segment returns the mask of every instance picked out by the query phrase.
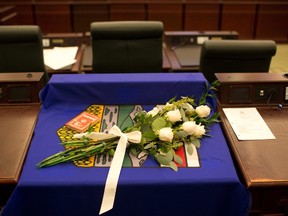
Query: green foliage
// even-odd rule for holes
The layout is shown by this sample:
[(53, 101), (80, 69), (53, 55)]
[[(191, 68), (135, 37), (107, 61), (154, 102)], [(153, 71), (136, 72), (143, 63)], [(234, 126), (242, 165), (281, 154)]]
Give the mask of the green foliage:
[[(209, 136), (209, 126), (219, 122), (219, 114), (215, 112), (208, 113), (206, 117), (200, 117), (196, 110), (196, 106), (206, 105), (207, 98), (214, 96), (213, 92), (219, 83), (215, 82), (210, 86), (207, 84), (205, 92), (200, 98), (197, 105), (193, 97), (183, 97), (177, 101), (175, 97), (169, 100), (166, 105), (165, 105), (158, 109), (157, 106), (153, 112), (139, 111), (134, 118), (134, 123), (131, 127), (125, 128), (124, 133), (135, 131), (140, 131), (142, 135), (140, 143), (130, 143), (129, 150), (135, 157), (140, 151), (144, 151), (157, 160), (159, 164), (169, 167), (175, 171), (179, 170), (177, 164), (182, 164), (183, 162), (181, 157), (177, 154), (177, 150), (186, 144), (187, 148), (188, 154), (193, 155), (193, 145), (198, 148), (200, 148), (201, 142), (201, 138)], [(78, 141), (62, 143), (67, 149), (43, 160), (37, 164), (38, 167), (42, 167), (55, 165), (64, 162), (77, 160), (99, 154), (108, 154), (113, 157), (119, 138), (117, 137), (101, 141), (97, 140), (91, 140), (84, 136)], [(184, 123), (188, 123), (188, 124), (193, 121), (198, 129), (184, 128)], [(169, 120), (171, 114), (178, 110), (179, 111), (175, 121)], [(170, 133), (161, 129), (171, 128), (172, 133)], [(92, 127), (89, 127), (88, 134), (92, 133)], [(168, 115), (171, 110), (172, 112)]]
[(157, 118), (153, 121), (151, 126), (152, 126), (153, 131), (156, 132), (165, 127), (167, 123), (167, 122), (164, 117), (159, 117)]

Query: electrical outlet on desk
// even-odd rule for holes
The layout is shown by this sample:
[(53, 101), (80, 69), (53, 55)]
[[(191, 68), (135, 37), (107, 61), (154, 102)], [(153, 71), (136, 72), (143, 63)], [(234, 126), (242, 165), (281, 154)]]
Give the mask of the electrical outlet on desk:
[[(276, 85), (271, 85), (267, 84), (262, 86), (257, 86), (255, 89), (255, 100), (264, 101), (268, 100), (273, 101), (279, 102), (280, 99), (281, 101), (281, 93), (282, 95), (281, 89), (280, 87)], [(284, 95), (284, 92), (283, 93)]]

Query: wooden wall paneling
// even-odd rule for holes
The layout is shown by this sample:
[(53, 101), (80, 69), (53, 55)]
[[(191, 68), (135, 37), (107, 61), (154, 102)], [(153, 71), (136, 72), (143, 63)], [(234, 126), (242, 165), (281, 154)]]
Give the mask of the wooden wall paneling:
[(286, 0), (286, 3), (270, 3), (264, 4), (266, 3), (261, 3), (259, 6), (258, 16), (257, 20), (256, 33), (255, 38), (258, 39), (273, 39), (280, 42), (281, 41), (286, 41), (287, 43), (288, 31), (288, 4)]
[(0, 0), (0, 5), (6, 4), (7, 5), (13, 5), (17, 14), (16, 19), (16, 24), (21, 25), (31, 25), (35, 24), (34, 17), (32, 0), (6, 0), (6, 2), (2, 0), (2, 1)]
[(110, 3), (110, 19), (111, 21), (134, 20), (146, 20), (146, 6), (144, 1), (138, 0), (129, 0), (125, 1), (117, 0), (111, 0)]
[(15, 6), (17, 13), (17, 24), (22, 25), (34, 25), (35, 23), (33, 8), (32, 3), (31, 5), (27, 4), (18, 4), (20, 5), (15, 5)]
[(170, 1), (165, 0), (161, 1), (157, 0), (159, 1), (149, 1), (147, 4), (147, 19), (150, 20), (156, 20), (161, 21), (163, 22), (165, 31), (179, 31), (183, 30), (183, 6), (182, 1), (178, 0)]
[(216, 1), (203, 2), (197, 1), (187, 0), (185, 5), (184, 14), (185, 12), (184, 23), (184, 30), (189, 31), (210, 31), (219, 30), (219, 22), (220, 4)]
[(107, 3), (103, 2), (97, 2), (97, 4), (76, 4), (72, 6), (73, 27), (73, 31), (76, 32), (85, 32), (90, 31), (90, 25), (92, 22), (99, 21), (108, 21), (109, 19), (109, 7)]
[(13, 25), (17, 24), (17, 13), (14, 5), (5, 5), (1, 6), (0, 4), (0, 25)]
[(67, 0), (67, 4), (62, 1), (59, 3), (55, 0), (55, 3), (51, 1), (42, 3), (38, 0), (35, 5), (35, 14), (36, 24), (39, 25), (43, 33), (64, 33), (71, 32), (72, 30), (71, 16), (70, 7), (70, 6)]
[(256, 14), (256, 10), (257, 8), (256, 3), (247, 3), (249, 4), (242, 3), (238, 3), (228, 4), (223, 1), (222, 9), (221, 22), (221, 30), (234, 30), (238, 32), (239, 34), (239, 39), (253, 39), (254, 37), (254, 33)]

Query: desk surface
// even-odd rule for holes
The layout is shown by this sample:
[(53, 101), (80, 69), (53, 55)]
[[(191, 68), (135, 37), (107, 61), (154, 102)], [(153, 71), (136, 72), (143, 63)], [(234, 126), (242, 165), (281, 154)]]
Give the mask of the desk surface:
[(288, 164), (287, 156), (288, 148), (287, 141), (288, 137), (287, 133), (288, 115), (288, 109), (278, 110), (271, 107), (261, 107), (257, 109), (276, 138), (271, 140), (245, 141), (239, 141), (229, 123), (224, 113), (222, 114), (223, 125), (231, 145), (232, 150), (245, 180), (245, 184), (250, 187), (284, 186), (288, 187), (288, 174), (287, 170)]
[(165, 45), (166, 43), (165, 50), (166, 54), (171, 66), (171, 71), (199, 71), (201, 51), (201, 47), (204, 41), (209, 39), (210, 40), (217, 39), (215, 40), (224, 39), (238, 39), (238, 33), (234, 31), (168, 31), (164, 32), (165, 38)]
[(6, 73), (2, 73), (1, 71), (0, 76), (0, 83), (15, 82), (39, 82), (43, 76), (44, 73), (42, 72), (30, 72), (32, 73), (26, 72), (18, 72), (10, 73), (12, 72)]
[[(86, 73), (91, 73), (92, 71), (92, 60), (93, 62), (92, 53), (92, 49), (91, 45), (86, 45), (84, 49), (82, 60), (80, 66), (81, 71), (88, 72)], [(171, 68), (170, 63), (167, 56), (167, 52), (165, 52), (165, 48), (163, 48), (162, 52), (162, 56), (163, 60), (162, 67), (163, 72), (166, 71), (170, 71)]]
[(39, 105), (0, 105), (0, 115), (1, 119), (0, 124), (0, 168), (0, 209), (5, 204), (15, 188), (21, 173), (24, 162), (30, 143), (32, 137), (38, 114), (39, 110)]
[[(61, 215), (65, 216), (92, 215), (98, 215), (108, 171), (108, 167), (79, 168), (70, 163), (39, 169), (35, 165), (44, 158), (63, 149), (59, 142), (56, 131), (72, 118), (92, 104), (135, 104), (152, 105), (165, 103), (168, 98), (192, 95), (197, 99), (203, 92), (207, 82), (201, 73), (176, 74), (172, 73), (158, 73), (156, 74), (89, 74), (67, 75), (53, 75), (48, 84), (42, 92), (41, 96), (43, 104), (38, 120), (35, 132), (19, 182), (13, 194), (2, 212), (2, 216), (42, 216)], [(146, 166), (138, 168), (123, 168), (119, 180), (114, 208), (105, 214), (110, 216), (123, 215), (131, 215), (146, 216), (151, 214), (160, 216), (173, 215), (186, 215), (191, 213), (196, 216), (210, 215), (217, 216), (229, 215), (242, 216), (247, 214), (250, 204), (250, 195), (247, 189), (240, 183), (223, 133), (219, 123), (211, 127), (211, 138), (202, 139), (202, 145), (199, 151), (201, 168), (179, 168), (178, 173), (164, 167)]]
[(0, 184), (16, 184), (20, 176), (21, 171), (24, 160), (33, 134), (34, 126), (35, 126), (39, 110), (39, 105), (0, 105), (0, 114), (1, 118), (0, 125), (0, 141), (1, 139), (0, 148)]

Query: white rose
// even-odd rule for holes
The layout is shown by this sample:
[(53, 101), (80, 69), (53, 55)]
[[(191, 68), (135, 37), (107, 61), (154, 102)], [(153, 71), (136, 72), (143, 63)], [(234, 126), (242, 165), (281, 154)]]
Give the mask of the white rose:
[(195, 121), (189, 121), (185, 122), (182, 124), (183, 130), (189, 134), (190, 135), (194, 134), (196, 126), (196, 125)]
[(159, 110), (157, 107), (154, 107), (154, 108), (147, 113), (147, 114), (152, 115), (152, 117), (156, 116), (158, 114)]
[(186, 109), (185, 113), (187, 116), (191, 116), (194, 112), (195, 110), (193, 106), (191, 104), (187, 103), (182, 107)]
[(194, 134), (196, 137), (202, 137), (202, 135), (204, 135), (206, 131), (204, 127), (204, 125), (196, 125), (195, 129)]
[(194, 111), (194, 108), (191, 104), (187, 103), (186, 102), (185, 107), (188, 111)]
[(205, 117), (209, 116), (210, 112), (211, 111), (209, 106), (205, 105), (200, 105), (202, 106), (199, 106), (195, 109), (197, 110), (195, 110), (199, 117)]
[(172, 111), (167, 112), (167, 116), (169, 121), (172, 123), (174, 123), (181, 120), (181, 114), (179, 110), (177, 109)]
[(163, 141), (171, 142), (173, 138), (173, 133), (172, 128), (168, 127), (163, 127), (165, 128), (160, 129), (159, 134), (159, 139)]

